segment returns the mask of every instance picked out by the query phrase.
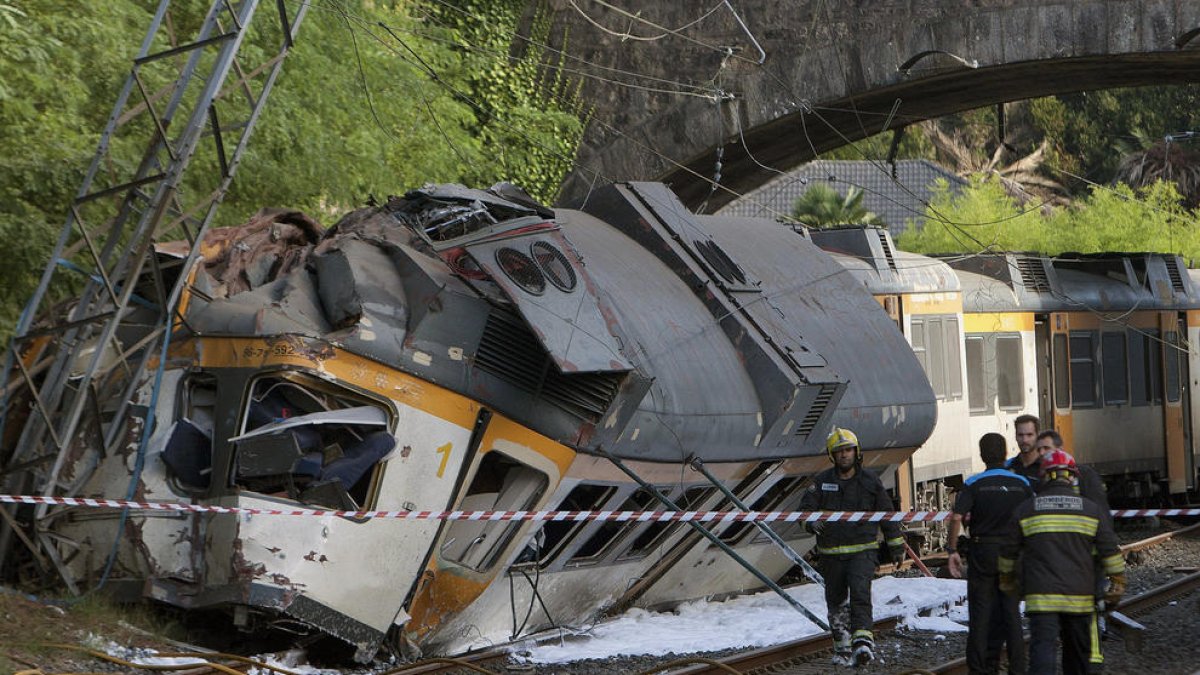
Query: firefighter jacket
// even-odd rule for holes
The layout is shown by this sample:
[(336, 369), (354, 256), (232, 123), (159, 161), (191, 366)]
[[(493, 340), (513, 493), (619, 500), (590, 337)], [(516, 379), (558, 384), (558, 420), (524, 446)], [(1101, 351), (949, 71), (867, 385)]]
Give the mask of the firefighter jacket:
[(1014, 513), (998, 563), (1000, 574), (1018, 574), (1027, 613), (1060, 613), (1084, 614), (1093, 612), (1096, 600), (1095, 562), (1098, 558), (1105, 575), (1124, 573), (1124, 564), (1110, 520), (1103, 517), (1101, 507), (1061, 481), (1042, 485), (1037, 495), (1023, 502)]
[[(814, 478), (814, 482), (803, 495), (800, 508), (805, 511), (893, 511), (893, 505), (881, 481), (874, 473), (865, 470), (860, 467), (850, 479), (840, 478), (836, 467), (823, 471)], [(818, 523), (812, 529), (817, 532), (817, 550), (822, 555), (849, 555), (877, 548), (876, 536), (877, 528), (882, 527), (886, 545), (891, 548), (901, 547), (904, 543), (898, 524), (894, 522), (848, 522), (840, 521)]]

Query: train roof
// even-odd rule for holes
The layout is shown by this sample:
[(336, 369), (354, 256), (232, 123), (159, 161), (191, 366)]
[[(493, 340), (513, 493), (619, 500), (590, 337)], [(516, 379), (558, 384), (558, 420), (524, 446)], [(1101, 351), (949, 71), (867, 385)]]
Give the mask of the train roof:
[(1122, 253), (1089, 254), (1067, 253), (1051, 256), (1028, 253), (1000, 253), (944, 258), (958, 273), (963, 285), (964, 312), (1029, 311), (1078, 311), (1177, 310), (1200, 306), (1199, 285), (1193, 281), (1193, 274), (1178, 255), (1146, 252)]
[(960, 283), (954, 271), (943, 260), (896, 249), (887, 228), (868, 226), (845, 226), (810, 230), (808, 234), (815, 244), (827, 252), (854, 276), (871, 295), (918, 293), (951, 292), (960, 290)]

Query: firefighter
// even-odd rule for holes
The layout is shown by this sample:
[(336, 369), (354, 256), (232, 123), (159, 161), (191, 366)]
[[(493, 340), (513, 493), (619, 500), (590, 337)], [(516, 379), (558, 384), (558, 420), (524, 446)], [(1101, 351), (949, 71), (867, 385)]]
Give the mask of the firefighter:
[[(1093, 501), (1100, 507), (1103, 518), (1113, 523), (1105, 486), (1099, 474), (1090, 466), (1077, 463), (1079, 478), (1075, 489), (1082, 496)], [(1063, 437), (1055, 430), (1044, 430), (1037, 435), (1036, 448), (1040, 457), (1044, 457), (1057, 450), (1065, 451)], [(1103, 572), (1097, 564), (1095, 597), (1100, 598), (1104, 597), (1107, 585)], [(1098, 636), (1103, 637), (1106, 630), (1106, 620), (1104, 612), (1100, 611), (1098, 615)], [(1102, 649), (1102, 645), (1098, 645), (1096, 649)]]
[[(988, 470), (969, 477), (956, 498), (949, 528), (949, 566), (952, 577), (962, 578), (964, 557), (969, 560), (968, 583), (969, 630), (967, 644), (967, 664), (971, 674), (998, 672), (1001, 647), (1007, 643), (1008, 673), (1026, 673), (1026, 662), (1018, 599), (1000, 592), (997, 564), (1000, 548), (1013, 511), (1034, 493), (1027, 479), (1005, 468), (1006, 440), (1001, 434), (987, 433), (979, 439), (980, 456)], [(958, 536), (966, 519), (971, 533), (965, 550), (957, 550)]]
[[(834, 663), (840, 665), (864, 665), (874, 659), (873, 625), (871, 587), (879, 557), (877, 530), (882, 526), (887, 549), (895, 560), (902, 560), (905, 548), (897, 523), (841, 522), (821, 522), (810, 523), (807, 528), (816, 535), (816, 545), (825, 582), (825, 595), (830, 626), (835, 646)], [(827, 440), (826, 448), (833, 467), (817, 475), (802, 498), (801, 509), (809, 511), (892, 511), (893, 505), (879, 477), (862, 468), (862, 454), (856, 434), (846, 429), (834, 428)]]
[(1032, 675), (1057, 673), (1057, 643), (1060, 637), (1063, 645), (1063, 673), (1071, 675), (1100, 671), (1103, 661), (1099, 648), (1095, 590), (1096, 560), (1109, 581), (1109, 589), (1104, 599), (1112, 604), (1119, 600), (1125, 589), (1124, 564), (1112, 526), (1097, 504), (1076, 491), (1079, 473), (1074, 459), (1063, 450), (1054, 450), (1041, 459), (1041, 482), (1035, 496), (1022, 503), (1014, 513), (998, 564), (1001, 589), (1007, 593), (1023, 596), (1030, 629), (1029, 671)]

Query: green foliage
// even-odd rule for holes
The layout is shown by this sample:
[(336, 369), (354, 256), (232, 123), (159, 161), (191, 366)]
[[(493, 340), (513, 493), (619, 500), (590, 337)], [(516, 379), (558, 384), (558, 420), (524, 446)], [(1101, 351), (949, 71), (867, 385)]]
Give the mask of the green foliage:
[(881, 225), (882, 221), (876, 214), (867, 210), (862, 204), (864, 195), (860, 188), (851, 187), (844, 196), (831, 187), (822, 183), (818, 183), (809, 188), (794, 204), (791, 216), (801, 223), (811, 227), (829, 227), (854, 224)]
[(1179, 193), (1172, 184), (1160, 181), (1138, 191), (1122, 184), (1112, 189), (1097, 187), (1071, 207), (1046, 209), (1020, 205), (1008, 195), (996, 179), (989, 177), (973, 177), (969, 185), (956, 196), (945, 183), (939, 184), (927, 210), (924, 225), (909, 229), (897, 238), (897, 247), (906, 250), (925, 254), (977, 252), (986, 248), (1003, 251), (1034, 251), (1051, 255), (1064, 252), (1141, 251), (1177, 253), (1190, 260), (1200, 259), (1200, 229), (1196, 214), (1181, 205)]
[(0, 147), (7, 151), (0, 153), (0, 238), (6, 249), (5, 265), (0, 266), (0, 335), (6, 333), (32, 290), (66, 216), (68, 202), (77, 190), (95, 148), (98, 137), (139, 40), (131, 37), (143, 32), (151, 16), (129, 0), (98, 0), (82, 3), (65, 0), (31, 0), (18, 5), (0, 5)]
[(978, 250), (987, 247), (997, 250), (1030, 250), (1031, 234), (1043, 226), (1038, 211), (1022, 209), (1006, 192), (994, 175), (977, 175), (971, 177), (969, 185), (956, 194), (944, 179), (938, 180), (926, 211), (924, 224), (918, 228), (910, 227), (897, 238), (897, 246), (905, 250), (922, 253), (952, 253)]
[(523, 187), (535, 198), (550, 202), (571, 165), (583, 131), (584, 106), (578, 94), (578, 83), (565, 78), (558, 67), (562, 58), (546, 49), (551, 29), (549, 13), (540, 4), (520, 38), (495, 27), (504, 26), (514, 30), (528, 4), (527, 0), (460, 0), (446, 4), (431, 2), (429, 12), (449, 40), (458, 45), (466, 68), (462, 80), (475, 117), (473, 131), (487, 152), (470, 173), (473, 183), (488, 184), (505, 179)]

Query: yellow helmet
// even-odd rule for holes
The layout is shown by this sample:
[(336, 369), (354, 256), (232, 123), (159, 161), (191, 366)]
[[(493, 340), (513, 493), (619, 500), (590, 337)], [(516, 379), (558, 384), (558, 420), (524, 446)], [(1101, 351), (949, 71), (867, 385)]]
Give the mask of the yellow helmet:
[(851, 430), (834, 427), (827, 439), (826, 444), (827, 453), (832, 461), (834, 458), (834, 452), (840, 448), (853, 447), (856, 449), (856, 458), (861, 458), (861, 451), (857, 437)]

